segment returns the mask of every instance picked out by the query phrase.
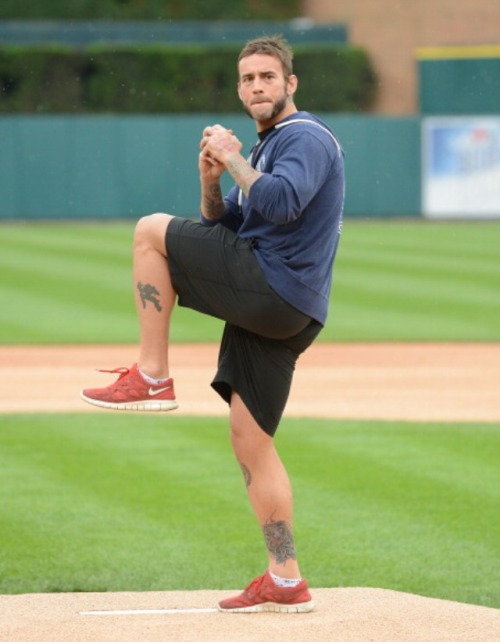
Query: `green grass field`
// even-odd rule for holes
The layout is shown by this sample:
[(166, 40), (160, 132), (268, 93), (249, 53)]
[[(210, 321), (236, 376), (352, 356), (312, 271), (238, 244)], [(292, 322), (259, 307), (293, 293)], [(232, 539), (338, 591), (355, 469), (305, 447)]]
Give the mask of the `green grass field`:
[[(500, 222), (433, 223), (421, 221), (358, 222), (348, 220), (345, 225), (336, 268), (329, 321), (319, 340), (349, 341), (354, 340), (499, 341), (500, 336)], [(133, 299), (131, 260), (132, 223), (100, 224), (52, 223), (32, 225), (5, 224), (0, 227), (0, 294), (4, 303), (0, 309), (0, 343), (29, 343), (136, 342), (138, 334)], [(172, 337), (174, 341), (219, 340), (221, 322), (179, 308), (173, 318)]]
[[(231, 452), (224, 419), (119, 415), (105, 412), (94, 414), (2, 415), (0, 421), (0, 592), (152, 590), (239, 587), (262, 569), (265, 557), (261, 535), (248, 504), (240, 472)], [(500, 608), (500, 524), (497, 512), (500, 505), (500, 425), (299, 420), (287, 418), (277, 435), (278, 444), (295, 486), (297, 541), (302, 568), (313, 587), (358, 586), (382, 587)], [(500, 341), (500, 222), (435, 223), (411, 221), (367, 222), (347, 220), (338, 259), (329, 320), (320, 340)], [(136, 343), (138, 334), (132, 295), (130, 248), (134, 224), (1, 224), (0, 229), (0, 344)], [(176, 310), (171, 337), (175, 341), (213, 341), (219, 338), (222, 323), (185, 310)]]
[[(240, 472), (229, 448), (226, 420), (165, 416), (127, 416), (106, 412), (93, 415), (20, 415), (3, 417), (0, 433), (0, 593), (31, 592), (157, 590), (237, 587), (264, 568), (265, 552), (260, 531), (249, 508)], [(296, 499), (296, 538), (303, 570), (315, 587), (352, 586), (381, 587), (500, 608), (499, 564), (500, 436), (497, 426), (481, 424), (454, 425), (286, 419), (277, 440), (294, 482)]]

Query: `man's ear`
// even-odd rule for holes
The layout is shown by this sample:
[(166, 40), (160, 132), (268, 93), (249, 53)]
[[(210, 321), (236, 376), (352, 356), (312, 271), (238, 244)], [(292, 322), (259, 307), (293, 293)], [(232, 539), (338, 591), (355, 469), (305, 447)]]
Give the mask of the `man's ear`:
[(287, 95), (292, 97), (295, 93), (297, 89), (298, 85), (298, 79), (296, 75), (295, 74), (291, 74), (288, 79), (287, 84)]

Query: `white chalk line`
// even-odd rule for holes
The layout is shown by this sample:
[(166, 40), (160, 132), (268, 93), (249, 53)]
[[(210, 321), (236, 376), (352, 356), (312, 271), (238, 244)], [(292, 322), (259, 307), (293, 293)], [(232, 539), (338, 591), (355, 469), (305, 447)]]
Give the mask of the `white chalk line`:
[(79, 614), (83, 616), (100, 616), (143, 615), (151, 615), (191, 613), (209, 613), (219, 611), (215, 608), (188, 608), (184, 609), (154, 609), (120, 610), (100, 610), (80, 611)]

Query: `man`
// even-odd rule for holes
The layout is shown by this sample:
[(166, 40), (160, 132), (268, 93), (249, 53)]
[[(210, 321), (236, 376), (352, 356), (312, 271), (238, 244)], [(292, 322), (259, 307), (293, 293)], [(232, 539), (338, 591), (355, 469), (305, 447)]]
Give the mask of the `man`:
[[(289, 479), (272, 441), (286, 403), (297, 357), (312, 343), (325, 323), (332, 278), (332, 268), (340, 233), (344, 195), (343, 151), (331, 131), (310, 113), (298, 111), (293, 101), (298, 82), (292, 71), (292, 53), (280, 35), (249, 41), (240, 53), (238, 64), (238, 93), (247, 114), (255, 121), (259, 139), (248, 162), (240, 153), (242, 145), (233, 132), (217, 124), (204, 129), (200, 145), (201, 223), (160, 213), (145, 217), (137, 223), (134, 239), (134, 275), (136, 302), (141, 331), (139, 358), (134, 367), (117, 369), (118, 380), (107, 388), (86, 390), (81, 394), (86, 401), (103, 407), (139, 410), (169, 410), (177, 407), (168, 361), (168, 338), (170, 315), (175, 302), (226, 320), (213, 388), (228, 402), (232, 445), (243, 474), (251, 504), (261, 526), (268, 555), (268, 569), (239, 595), (220, 602), (219, 610), (237, 612), (275, 611), (284, 612), (307, 612), (313, 609), (312, 598), (298, 565), (292, 530), (292, 495)], [(236, 183), (225, 198), (221, 197), (220, 176), (227, 170)]]

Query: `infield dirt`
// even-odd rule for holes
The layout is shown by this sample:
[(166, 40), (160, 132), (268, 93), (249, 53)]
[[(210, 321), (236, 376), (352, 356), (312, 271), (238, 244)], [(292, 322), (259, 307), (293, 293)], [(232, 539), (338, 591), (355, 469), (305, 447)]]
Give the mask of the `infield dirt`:
[[(300, 357), (286, 413), (290, 416), (329, 417), (341, 419), (375, 419), (431, 421), (500, 421), (500, 344), (484, 343), (438, 344), (406, 343), (342, 344), (317, 344)], [(100, 368), (129, 367), (137, 358), (137, 347), (115, 345), (110, 346), (0, 346), (0, 373), (2, 384), (0, 412), (61, 411), (103, 412), (82, 402), (79, 396), (80, 388), (109, 385), (117, 376), (96, 372)], [(170, 349), (170, 361), (180, 407), (175, 413), (191, 415), (226, 415), (227, 407), (209, 386), (216, 364), (218, 346), (211, 344), (173, 344)]]

